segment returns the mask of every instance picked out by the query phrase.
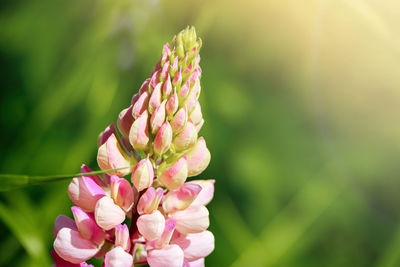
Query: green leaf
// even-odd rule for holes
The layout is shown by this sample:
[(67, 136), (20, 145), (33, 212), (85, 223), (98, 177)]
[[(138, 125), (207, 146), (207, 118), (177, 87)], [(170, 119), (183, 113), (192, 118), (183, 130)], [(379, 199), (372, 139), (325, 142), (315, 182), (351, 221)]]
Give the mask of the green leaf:
[(67, 174), (58, 175), (40, 176), (19, 175), (13, 174), (0, 174), (0, 192), (8, 191), (11, 190), (16, 189), (27, 186), (32, 186), (47, 183), (70, 179), (77, 177), (94, 175), (107, 173), (127, 168), (128, 167), (123, 167), (125, 168), (112, 169), (99, 171), (95, 171), (87, 173)]

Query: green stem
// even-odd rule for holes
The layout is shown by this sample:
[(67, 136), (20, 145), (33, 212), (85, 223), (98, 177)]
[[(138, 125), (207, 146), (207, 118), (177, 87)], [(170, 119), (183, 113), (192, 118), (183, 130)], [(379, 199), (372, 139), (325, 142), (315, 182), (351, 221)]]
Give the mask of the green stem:
[(107, 173), (123, 169), (129, 168), (128, 166), (123, 168), (111, 169), (99, 171), (95, 171), (87, 173), (67, 174), (56, 175), (38, 176), (23, 175), (11, 174), (0, 174), (0, 192), (8, 191), (26, 186), (30, 186), (59, 181), (69, 179), (71, 179), (75, 177), (88, 176)]

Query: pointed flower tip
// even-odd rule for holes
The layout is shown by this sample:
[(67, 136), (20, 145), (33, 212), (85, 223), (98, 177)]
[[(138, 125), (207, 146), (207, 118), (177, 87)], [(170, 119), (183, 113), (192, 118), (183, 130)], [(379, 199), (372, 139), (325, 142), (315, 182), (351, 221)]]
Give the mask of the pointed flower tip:
[(151, 186), (152, 182), (153, 184), (154, 174), (153, 167), (148, 154), (147, 158), (143, 159), (140, 161), (138, 163), (135, 167), (132, 173), (131, 177), (131, 181), (134, 185), (137, 191), (139, 192)]

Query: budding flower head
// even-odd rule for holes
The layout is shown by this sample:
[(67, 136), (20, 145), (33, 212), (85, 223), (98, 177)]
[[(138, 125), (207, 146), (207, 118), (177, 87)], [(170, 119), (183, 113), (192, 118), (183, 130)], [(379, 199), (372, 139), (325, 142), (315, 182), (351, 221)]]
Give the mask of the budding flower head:
[[(193, 27), (188, 28), (174, 36), (172, 43), (164, 45), (159, 60), (136, 94), (131, 99), (127, 107), (119, 113), (117, 120), (118, 132), (112, 123), (99, 135), (97, 161), (101, 169), (105, 171), (104, 178), (94, 175), (73, 178), (68, 188), (68, 193), (74, 205), (72, 209), (73, 219), (63, 216), (57, 217), (53, 231), (55, 239), (52, 255), (57, 266), (91, 266), (84, 262), (92, 257), (103, 258), (103, 267), (128, 267), (147, 264), (151, 267), (179, 267), (204, 266), (204, 258), (214, 250), (214, 236), (207, 229), (209, 225), (209, 212), (205, 206), (211, 201), (214, 191), (214, 180), (204, 180), (186, 181), (187, 177), (200, 174), (208, 165), (211, 157), (204, 138), (198, 138), (198, 133), (204, 123), (199, 97), (201, 90), (200, 80), (202, 75), (199, 52), (202, 44)], [(93, 171), (84, 165), (81, 172), (86, 173)]]

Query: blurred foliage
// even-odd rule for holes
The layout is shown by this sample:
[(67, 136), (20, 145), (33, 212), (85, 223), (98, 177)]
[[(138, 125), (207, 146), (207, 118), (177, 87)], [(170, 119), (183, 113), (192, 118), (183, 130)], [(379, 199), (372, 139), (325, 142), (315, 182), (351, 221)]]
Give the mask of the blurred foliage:
[[(400, 266), (400, 178), (400, 123), (400, 77), (399, 73), (400, 41), (399, 1), (331, 0), (294, 1), (252, 0), (243, 1), (213, 0), (196, 1), (158, 0), (69, 0), (2, 0), (0, 5), (0, 81), (1, 173), (44, 175), (78, 172), (82, 162), (96, 169), (96, 141), (98, 133), (117, 118), (119, 111), (126, 107), (160, 56), (162, 45), (186, 25), (194, 25), (203, 41), (201, 66), (203, 70), (201, 103), (206, 123), (202, 130), (212, 154), (211, 164), (200, 177), (217, 179), (215, 197), (210, 206), (211, 228), (216, 238), (216, 249), (206, 260), (207, 266)], [(59, 182), (0, 194), (0, 266), (51, 266), (52, 226), (58, 214), (71, 215), (66, 182)]]

